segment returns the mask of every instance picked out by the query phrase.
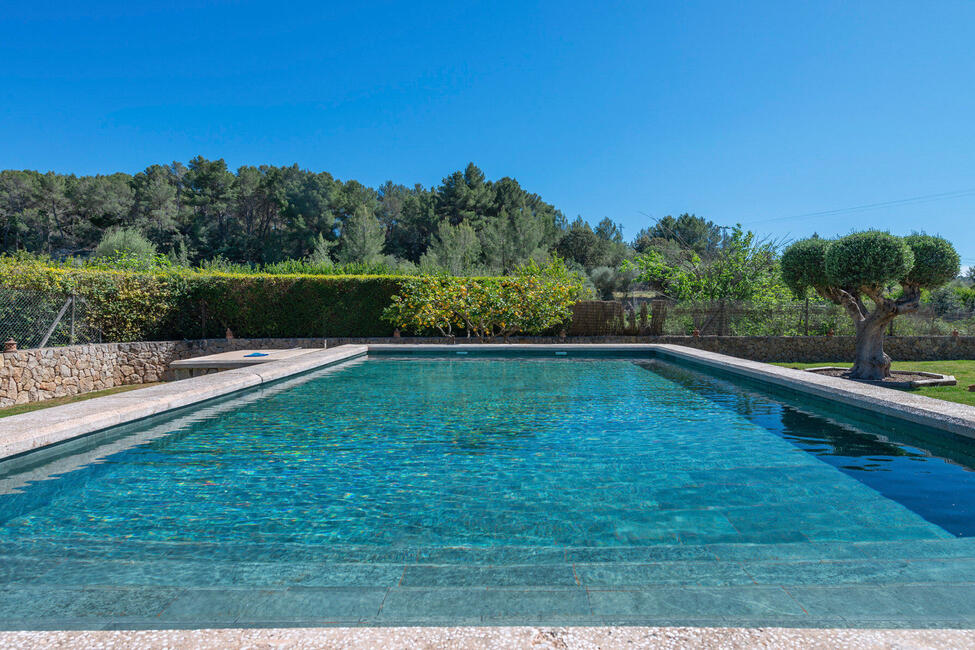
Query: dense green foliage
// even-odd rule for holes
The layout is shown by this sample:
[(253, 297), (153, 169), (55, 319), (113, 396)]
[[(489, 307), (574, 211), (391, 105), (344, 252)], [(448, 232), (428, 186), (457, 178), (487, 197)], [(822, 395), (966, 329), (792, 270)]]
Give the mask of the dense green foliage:
[(913, 254), (914, 263), (910, 271), (904, 280), (908, 283), (927, 289), (939, 287), (954, 279), (958, 275), (960, 268), (960, 257), (952, 245), (942, 238), (921, 234), (913, 234), (904, 238), (905, 243), (909, 246)]
[(726, 300), (743, 301), (767, 298), (775, 295), (778, 282), (775, 249), (769, 244), (756, 242), (755, 234), (743, 231), (738, 225), (717, 252), (713, 252), (709, 259), (704, 259), (694, 253), (687, 259), (677, 264), (668, 263), (663, 254), (652, 248), (636, 257), (632, 265), (639, 270), (639, 279), (656, 287), (665, 295), (679, 301), (713, 301)]
[(607, 297), (630, 290), (633, 274), (620, 273), (621, 264), (639, 252), (658, 250), (670, 264), (685, 261), (693, 253), (707, 260), (721, 249), (725, 238), (721, 227), (696, 215), (665, 216), (641, 231), (634, 242), (625, 242), (619, 225), (606, 217), (593, 226), (580, 217), (570, 223), (560, 211), (510, 178), (491, 181), (474, 164), (446, 176), (438, 187), (406, 186), (389, 181), (376, 188), (295, 167), (243, 166), (232, 172), (223, 161), (197, 157), (187, 164), (153, 165), (139, 173), (81, 176), (13, 170), (0, 171), (0, 253), (26, 250), (60, 259), (110, 255), (113, 250), (124, 251), (125, 268), (145, 268), (151, 246), (174, 265), (239, 272), (408, 275), (444, 273), (473, 276), (504, 275), (532, 260), (543, 264), (554, 253), (587, 277), (587, 284)]
[(823, 285), (826, 251), (830, 244), (830, 240), (820, 238), (816, 236), (793, 243), (783, 252), (780, 264), (783, 283), (798, 297), (805, 297), (810, 289)]
[(161, 268), (150, 271), (119, 271), (84, 268), (59, 267), (0, 258), (0, 283), (4, 288), (66, 294), (73, 292), (86, 302), (88, 318), (102, 331), (105, 340), (118, 341), (223, 337), (228, 328), (239, 337), (387, 336), (393, 328), (382, 320), (382, 313), (401, 286), (403, 278), (388, 276), (329, 276), (242, 274), (193, 271), (179, 268)]
[(841, 288), (874, 288), (883, 289), (887, 284), (904, 279), (914, 266), (914, 255), (904, 239), (882, 231), (866, 231), (851, 234), (841, 238), (830, 244), (826, 251), (824, 274), (827, 283)]
[(127, 228), (109, 230), (97, 245), (93, 254), (94, 258), (113, 258), (121, 256), (145, 260), (150, 260), (157, 255), (156, 246), (146, 239), (137, 229)]
[(685, 213), (676, 218), (668, 215), (658, 220), (652, 227), (643, 229), (638, 232), (633, 247), (642, 254), (650, 249), (675, 251), (680, 250), (692, 251), (700, 256), (707, 258), (717, 253), (721, 247), (724, 240), (723, 229), (715, 223), (690, 214)]
[[(318, 262), (383, 264), (392, 271), (412, 270), (439, 236), (437, 255), (426, 259), (429, 264), (439, 264), (439, 259), (465, 259), (464, 272), (506, 273), (531, 259), (543, 259), (555, 248), (567, 228), (563, 214), (509, 177), (490, 182), (473, 163), (446, 177), (438, 188), (408, 187), (388, 182), (375, 189), (354, 181), (341, 181), (329, 175), (291, 167), (245, 166), (232, 173), (223, 161), (196, 157), (187, 164), (153, 165), (135, 175), (80, 176), (12, 170), (0, 171), (0, 252), (27, 250), (60, 257), (89, 254), (108, 231), (140, 232), (162, 253), (180, 261), (197, 263), (216, 258), (253, 265), (312, 257)], [(456, 243), (441, 226), (465, 225), (475, 234), (477, 246), (472, 246), (467, 229)]]
[(942, 286), (957, 276), (959, 272), (960, 258), (952, 245), (941, 237), (919, 234), (902, 237), (879, 231), (865, 231), (851, 234), (836, 240), (827, 240), (814, 237), (795, 242), (783, 252), (781, 260), (782, 280), (798, 295), (804, 295), (808, 289), (813, 289), (825, 296), (832, 295), (838, 289), (855, 296), (863, 293), (883, 295), (890, 285), (896, 284), (917, 289), (932, 289)]

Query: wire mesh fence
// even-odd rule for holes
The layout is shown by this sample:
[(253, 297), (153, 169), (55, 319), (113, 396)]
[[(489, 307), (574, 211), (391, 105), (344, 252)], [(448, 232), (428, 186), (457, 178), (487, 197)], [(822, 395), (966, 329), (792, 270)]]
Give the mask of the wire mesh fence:
[(49, 292), (0, 289), (0, 343), (12, 338), (20, 349), (94, 343), (101, 342), (100, 331), (89, 322), (87, 306), (83, 299), (73, 295)]
[[(675, 303), (637, 298), (619, 301), (595, 301), (577, 304), (569, 334), (582, 335), (689, 335), (693, 334), (725, 336), (795, 336), (854, 335), (854, 325), (848, 314), (838, 305), (808, 301), (784, 302), (769, 304), (724, 301), (689, 303)], [(961, 335), (975, 335), (975, 313), (967, 311), (941, 311), (928, 304), (923, 304), (917, 312), (897, 316), (888, 328), (888, 335), (913, 336), (928, 336), (949, 335), (957, 332)]]
[[(853, 335), (854, 327), (849, 315), (839, 306), (811, 301), (765, 304), (730, 302), (674, 303), (656, 299), (636, 298), (616, 301), (587, 301), (575, 305), (571, 321), (566, 328), (568, 334), (574, 336), (629, 335), (685, 335), (750, 336), (794, 336)], [(78, 296), (53, 292), (0, 289), (0, 344), (11, 338), (22, 349), (103, 342), (102, 333), (92, 324), (87, 303)], [(917, 312), (898, 316), (890, 325), (887, 334), (905, 336), (942, 336), (956, 333), (966, 336), (975, 336), (975, 313), (968, 311), (943, 311), (924, 303)]]

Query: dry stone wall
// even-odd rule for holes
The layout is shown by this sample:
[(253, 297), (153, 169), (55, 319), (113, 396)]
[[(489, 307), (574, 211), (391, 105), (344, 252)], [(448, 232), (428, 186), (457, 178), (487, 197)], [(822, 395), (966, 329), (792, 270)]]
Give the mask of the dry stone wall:
[(242, 349), (290, 348), (295, 347), (325, 347), (325, 339), (213, 339), (190, 341), (180, 341), (113, 343), (24, 350), (8, 353), (0, 353), (0, 407), (21, 404), (105, 389), (123, 385), (149, 383), (172, 379), (168, 364), (175, 360)]

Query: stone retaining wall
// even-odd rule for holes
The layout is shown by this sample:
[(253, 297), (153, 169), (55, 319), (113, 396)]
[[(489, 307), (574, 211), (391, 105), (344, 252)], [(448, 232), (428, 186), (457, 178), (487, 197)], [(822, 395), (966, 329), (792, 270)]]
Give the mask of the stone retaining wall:
[[(648, 343), (675, 344), (762, 362), (807, 362), (852, 361), (854, 352), (854, 337), (729, 337), (707, 336), (698, 337), (684, 336), (588, 336), (584, 337), (512, 337), (507, 340), (511, 343)], [(975, 359), (975, 337), (935, 337), (887, 337), (884, 350), (895, 360), (910, 361), (949, 359)], [(328, 347), (351, 343), (382, 343), (386, 344), (405, 343), (478, 343), (478, 339), (430, 337), (398, 338), (328, 338)]]
[[(26, 350), (0, 354), (0, 407), (72, 395), (121, 385), (146, 383), (172, 379), (168, 364), (174, 360), (249, 348), (254, 349), (304, 347), (326, 347), (325, 339), (297, 339), (213, 339), (189, 341), (114, 343)], [(592, 337), (511, 337), (509, 343), (662, 343), (681, 345), (758, 361), (805, 362), (848, 361), (853, 357), (853, 337), (778, 337), (596, 336)], [(975, 359), (975, 337), (888, 337), (884, 348), (896, 360)], [(327, 347), (349, 343), (477, 343), (477, 339), (405, 338), (328, 338)]]
[(114, 343), (22, 350), (10, 353), (0, 353), (0, 407), (32, 402), (110, 388), (122, 385), (148, 383), (172, 379), (168, 364), (175, 360), (248, 348), (255, 349), (305, 347), (325, 347), (325, 339), (213, 339), (189, 341)]

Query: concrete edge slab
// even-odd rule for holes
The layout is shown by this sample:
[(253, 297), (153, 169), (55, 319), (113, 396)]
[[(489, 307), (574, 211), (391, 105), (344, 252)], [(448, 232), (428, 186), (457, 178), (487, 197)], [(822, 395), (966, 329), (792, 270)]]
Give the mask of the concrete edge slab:
[(662, 344), (657, 346), (662, 355), (695, 362), (774, 385), (788, 388), (870, 412), (937, 429), (969, 438), (975, 438), (975, 407), (932, 398), (908, 392), (762, 363), (675, 345)]
[(514, 626), (508, 627), (471, 627), (376, 627), (199, 629), (177, 630), (102, 631), (98, 630), (0, 632), (0, 646), (23, 648), (220, 648), (239, 647), (262, 648), (285, 647), (316, 648), (456, 648), (460, 650), (479, 648), (520, 648), (555, 649), (631, 647), (676, 648), (852, 648), (950, 648), (971, 647), (975, 642), (975, 631), (954, 629), (888, 629), (733, 627), (643, 627), (639, 626), (561, 627)]
[(308, 371), (346, 361), (367, 354), (367, 347), (363, 345), (344, 345), (333, 348), (314, 350), (306, 354), (263, 364), (259, 366), (236, 369), (167, 383), (121, 394), (96, 398), (62, 406), (53, 407), (0, 419), (0, 460), (108, 428), (127, 423)]
[(291, 359), (321, 350), (314, 348), (293, 348), (289, 349), (244, 349), (185, 359), (176, 360), (169, 363), (170, 369), (231, 369), (271, 363), (286, 359)]
[(642, 354), (674, 358), (695, 363), (766, 383), (794, 390), (874, 413), (937, 429), (970, 438), (975, 438), (975, 407), (932, 398), (904, 391), (837, 378), (672, 344), (497, 344), (377, 344), (368, 346), (370, 353), (389, 354), (407, 354), (420, 351), (449, 354), (479, 352), (519, 352), (524, 351), (575, 354), (589, 352)]

